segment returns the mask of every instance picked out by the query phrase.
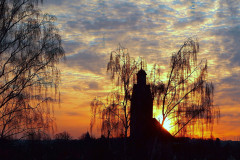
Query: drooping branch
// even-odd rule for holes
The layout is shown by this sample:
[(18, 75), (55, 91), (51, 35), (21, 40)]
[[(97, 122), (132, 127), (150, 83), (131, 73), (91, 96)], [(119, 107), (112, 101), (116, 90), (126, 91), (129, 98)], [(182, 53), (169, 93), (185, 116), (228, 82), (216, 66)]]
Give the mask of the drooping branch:
[[(157, 109), (161, 114), (161, 118), (160, 122), (164, 125), (165, 121), (171, 119), (171, 123), (174, 124), (175, 133), (183, 132), (183, 128), (186, 131), (191, 132), (190, 128), (194, 128), (194, 124), (205, 119), (206, 126), (213, 125), (213, 120), (219, 118), (219, 112), (217, 108), (213, 104), (213, 87), (212, 83), (207, 83), (207, 60), (201, 60), (199, 64), (197, 61), (197, 54), (199, 51), (199, 46), (198, 42), (191, 39), (188, 39), (180, 48), (180, 49), (177, 53), (172, 55), (170, 65), (170, 69), (169, 73), (167, 77), (167, 81), (162, 82), (160, 76), (158, 82), (154, 75), (150, 84), (151, 84), (152, 94), (155, 100), (157, 105)], [(214, 109), (217, 112), (213, 113)], [(157, 67), (152, 68), (155, 70)], [(152, 73), (156, 73), (153, 70)], [(209, 121), (206, 119), (210, 119)]]
[[(0, 30), (1, 28), (0, 37), (0, 112), (0, 124), (1, 138), (8, 137), (17, 133), (22, 133), (27, 132), (29, 127), (33, 131), (34, 125), (36, 128), (42, 128), (43, 131), (52, 126), (51, 121), (53, 115), (50, 111), (50, 103), (56, 102), (55, 100), (51, 101), (48, 97), (55, 96), (58, 92), (59, 78), (59, 72), (56, 65), (64, 55), (64, 52), (61, 45), (61, 38), (58, 33), (58, 31), (54, 24), (56, 18), (47, 14), (43, 15), (37, 7), (38, 0), (21, 0), (17, 1), (3, 0), (0, 4)], [(49, 95), (52, 87), (56, 91)]]

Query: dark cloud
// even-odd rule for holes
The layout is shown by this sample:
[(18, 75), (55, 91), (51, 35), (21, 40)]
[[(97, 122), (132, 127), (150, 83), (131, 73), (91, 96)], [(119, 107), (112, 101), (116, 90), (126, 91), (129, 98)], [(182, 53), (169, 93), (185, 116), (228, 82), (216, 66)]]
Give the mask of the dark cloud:
[(136, 14), (140, 14), (142, 12), (139, 9), (137, 4), (135, 3), (128, 2), (118, 1), (119, 2), (115, 2), (112, 7), (113, 11), (115, 11), (120, 17), (125, 16), (123, 17), (130, 15)]
[(65, 51), (67, 56), (69, 55), (67, 54), (73, 54), (77, 48), (78, 48), (84, 45), (82, 42), (72, 41), (74, 40), (69, 41), (63, 40), (62, 45), (63, 43), (63, 47)]
[[(233, 56), (231, 59), (231, 61), (233, 64), (234, 66), (234, 64), (238, 66), (240, 65), (240, 54), (239, 49)], [(239, 48), (240, 50), (240, 47)]]
[(100, 89), (100, 88), (97, 82), (89, 82), (88, 87), (89, 85), (89, 89), (93, 90), (97, 90)]
[(101, 74), (100, 72), (101, 70), (102, 69), (106, 67), (106, 60), (107, 56), (102, 54), (95, 53), (95, 52), (90, 50), (86, 50), (84, 51), (80, 51), (79, 53), (72, 55), (68, 56), (66, 62), (66, 64), (70, 67), (78, 67), (79, 69), (86, 70), (96, 73)]
[[(217, 100), (216, 103), (221, 103), (221, 105), (234, 105), (239, 104), (240, 90), (240, 75), (236, 73), (234, 73), (234, 74), (228, 77), (226, 77), (220, 80), (220, 83), (217, 84), (216, 92), (217, 96)], [(222, 88), (222, 86), (229, 86), (226, 88)], [(224, 104), (223, 102), (224, 100)]]
[(44, 0), (43, 3), (45, 5), (51, 5), (49, 4), (56, 5), (62, 5), (64, 1), (67, 1), (65, 0)]
[(67, 27), (74, 28), (79, 28), (79, 21), (75, 21), (71, 20), (72, 21), (68, 21), (65, 23), (69, 26)]
[(71, 116), (78, 116), (79, 117), (86, 116), (86, 114), (84, 113), (75, 112), (71, 111), (73, 112), (65, 112), (66, 115)]
[(72, 88), (77, 91), (90, 90), (100, 90), (101, 89), (101, 85), (100, 87), (99, 84), (97, 82), (93, 81), (91, 82), (84, 82), (85, 86), (86, 85), (88, 86), (84, 88), (82, 87), (80, 86), (82, 85), (73, 85)]
[[(222, 46), (224, 46), (224, 53), (222, 54), (218, 54), (219, 61), (220, 60), (226, 58), (228, 58), (230, 61), (229, 67), (238, 65), (239, 67), (240, 63), (240, 38), (239, 40), (240, 34), (240, 25), (235, 27), (222, 28), (216, 29), (213, 32), (212, 30), (212, 35), (214, 35), (218, 37), (218, 41), (222, 42), (219, 44)], [(215, 46), (218, 47), (220, 46)]]
[[(219, 0), (218, 3), (219, 3), (218, 5), (219, 7), (216, 14), (216, 19), (217, 17), (216, 24), (219, 26), (226, 26), (227, 23), (227, 26), (230, 26), (234, 25), (240, 22), (239, 15), (240, 17), (239, 11), (240, 1), (234, 0)], [(227, 28), (229, 27), (225, 27)]]
[(82, 88), (79, 86), (75, 85), (71, 87), (73, 88), (73, 89), (77, 91), (82, 91)]
[(80, 12), (79, 20), (76, 20), (67, 22), (68, 26), (72, 28), (76, 28), (78, 26), (85, 27), (82, 29), (87, 30), (98, 30), (105, 29), (110, 30), (122, 28), (122, 27), (127, 28), (135, 26), (142, 16), (142, 13), (134, 3), (124, 2), (117, 2), (119, 1), (112, 3), (97, 3), (95, 7), (94, 8), (95, 12), (88, 12), (87, 16), (84, 12)]
[(232, 57), (231, 54), (227, 53), (220, 53), (222, 54), (218, 54), (218, 58), (219, 60), (223, 60), (230, 59)]
[(229, 118), (233, 118), (231, 117), (239, 118), (239, 122), (240, 120), (240, 113), (224, 113), (219, 116), (222, 118), (224, 117)]
[(230, 11), (232, 17), (234, 17), (238, 15), (239, 11), (240, 1), (234, 0), (222, 0), (219, 2), (220, 4), (220, 6), (223, 6), (221, 4), (222, 4), (226, 3), (229, 11)]
[[(144, 13), (145, 12), (144, 14), (150, 17), (155, 18), (153, 17), (152, 16), (161, 17), (172, 17), (174, 16), (170, 15), (174, 13), (174, 9), (169, 7), (170, 6), (164, 5), (150, 5), (145, 9)], [(148, 15), (152, 15), (150, 16)]]
[(240, 75), (237, 73), (233, 73), (231, 76), (223, 78), (222, 80), (221, 78), (221, 84), (228, 84), (235, 87), (238, 86), (239, 86), (240, 89)]
[(197, 26), (204, 22), (206, 19), (206, 18), (204, 14), (206, 13), (199, 12), (195, 12), (195, 14), (193, 16), (185, 18), (178, 20), (178, 22), (174, 23), (174, 28), (180, 29), (181, 28), (185, 28), (187, 26)]
[(116, 19), (104, 17), (95, 18), (95, 19), (90, 21), (88, 20), (84, 20), (83, 19), (82, 24), (86, 30), (93, 30), (110, 29), (118, 29), (124, 26), (125, 27), (133, 26), (136, 25), (137, 21), (139, 20), (141, 15), (139, 14), (137, 14), (133, 13), (135, 14), (130, 14), (129, 16), (119, 19), (118, 18)]

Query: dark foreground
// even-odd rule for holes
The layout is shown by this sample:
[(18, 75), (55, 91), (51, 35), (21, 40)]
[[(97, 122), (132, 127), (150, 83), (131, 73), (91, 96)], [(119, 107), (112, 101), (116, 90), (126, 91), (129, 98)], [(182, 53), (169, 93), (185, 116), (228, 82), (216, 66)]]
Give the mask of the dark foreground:
[(199, 140), (181, 139), (171, 142), (160, 142), (156, 139), (148, 142), (134, 143), (128, 139), (123, 139), (120, 138), (116, 139), (92, 139), (76, 140), (66, 141), (62, 140), (40, 141), (0, 141), (0, 160), (12, 160), (19, 159), (28, 160), (32, 159), (37, 160), (52, 160), (56, 159), (59, 160), (63, 160), (67, 159), (72, 160), (76, 159), (83, 160), (89, 160), (93, 159), (100, 160), (117, 160), (154, 159), (159, 159), (164, 160), (171, 159), (215, 159), (219, 160), (232, 159), (240, 159), (240, 142), (227, 141)]

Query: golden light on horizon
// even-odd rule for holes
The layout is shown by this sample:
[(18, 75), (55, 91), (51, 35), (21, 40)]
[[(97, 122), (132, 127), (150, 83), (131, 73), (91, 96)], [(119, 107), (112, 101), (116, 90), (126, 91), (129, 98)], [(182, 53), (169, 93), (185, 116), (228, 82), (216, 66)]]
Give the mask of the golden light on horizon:
[[(173, 127), (172, 122), (173, 124), (172, 120), (171, 120), (167, 117), (165, 120), (164, 125), (163, 123), (163, 127), (171, 133), (173, 132), (174, 125)], [(154, 113), (154, 117), (160, 122), (161, 125), (163, 117), (162, 114), (161, 110), (156, 108), (155, 106), (153, 112)]]

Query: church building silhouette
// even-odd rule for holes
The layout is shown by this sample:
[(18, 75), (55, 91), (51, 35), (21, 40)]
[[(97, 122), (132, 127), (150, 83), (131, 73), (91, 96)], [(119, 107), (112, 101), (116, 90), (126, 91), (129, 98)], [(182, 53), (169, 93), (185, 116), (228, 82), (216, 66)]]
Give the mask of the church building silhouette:
[(162, 126), (154, 117), (153, 119), (153, 98), (151, 92), (150, 87), (151, 86), (146, 84), (146, 73), (142, 68), (137, 74), (137, 84), (134, 84), (131, 101), (130, 115), (130, 137), (133, 139), (137, 139), (135, 140), (141, 139), (141, 140), (150, 138), (155, 137), (157, 136), (159, 139), (168, 140), (173, 138), (173, 136), (164, 128)]

